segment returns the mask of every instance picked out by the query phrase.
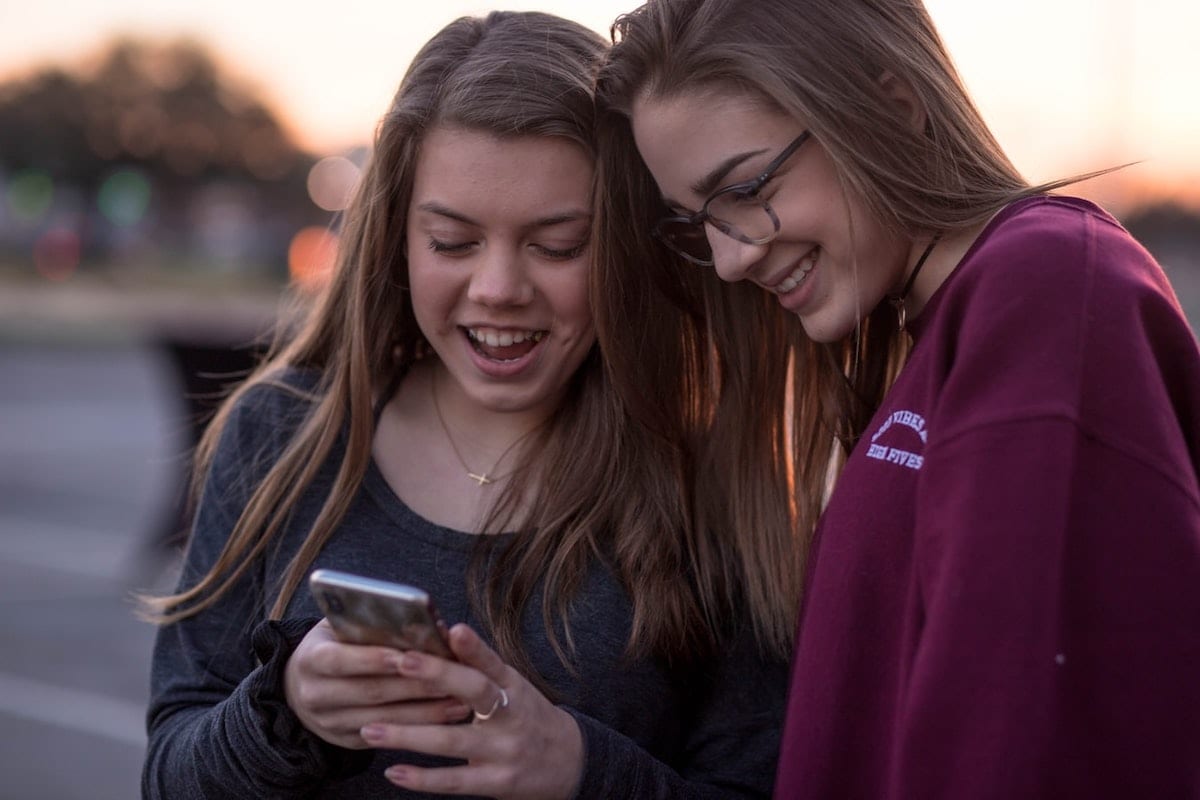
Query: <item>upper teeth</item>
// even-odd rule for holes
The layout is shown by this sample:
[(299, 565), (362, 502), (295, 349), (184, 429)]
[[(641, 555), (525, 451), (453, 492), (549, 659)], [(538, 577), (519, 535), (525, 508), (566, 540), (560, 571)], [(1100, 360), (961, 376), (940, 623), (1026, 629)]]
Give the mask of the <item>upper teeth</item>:
[(468, 334), (473, 340), (481, 342), (493, 347), (504, 347), (530, 340), (538, 343), (544, 336), (546, 331), (501, 331), (494, 329), (472, 328), (467, 330)]
[(784, 294), (791, 291), (803, 281), (815, 265), (819, 251), (815, 249), (803, 259), (798, 267), (779, 284), (775, 288), (776, 294)]

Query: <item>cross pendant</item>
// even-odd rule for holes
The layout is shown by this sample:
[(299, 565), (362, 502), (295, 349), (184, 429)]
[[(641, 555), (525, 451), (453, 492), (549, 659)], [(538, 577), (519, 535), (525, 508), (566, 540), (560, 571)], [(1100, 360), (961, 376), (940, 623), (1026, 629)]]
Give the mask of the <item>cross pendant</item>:
[(477, 474), (468, 472), (468, 477), (476, 481), (480, 487), (486, 484), (491, 484), (493, 481), (486, 474)]

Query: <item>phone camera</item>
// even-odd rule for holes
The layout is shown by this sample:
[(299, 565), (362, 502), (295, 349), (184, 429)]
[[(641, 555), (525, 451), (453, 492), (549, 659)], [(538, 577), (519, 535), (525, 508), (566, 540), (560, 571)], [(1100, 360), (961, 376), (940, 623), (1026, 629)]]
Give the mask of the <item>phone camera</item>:
[(324, 598), (326, 607), (331, 614), (341, 614), (344, 610), (344, 606), (340, 597), (330, 593), (325, 593)]

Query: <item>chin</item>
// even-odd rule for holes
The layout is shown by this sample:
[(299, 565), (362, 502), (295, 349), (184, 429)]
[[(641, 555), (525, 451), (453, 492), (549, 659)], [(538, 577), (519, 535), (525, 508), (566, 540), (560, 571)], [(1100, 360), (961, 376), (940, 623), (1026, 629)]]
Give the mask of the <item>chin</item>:
[(810, 316), (800, 315), (800, 320), (807, 336), (812, 340), (819, 343), (831, 343), (842, 339), (855, 329), (855, 320), (846, 321), (838, 320), (832, 320), (823, 315)]

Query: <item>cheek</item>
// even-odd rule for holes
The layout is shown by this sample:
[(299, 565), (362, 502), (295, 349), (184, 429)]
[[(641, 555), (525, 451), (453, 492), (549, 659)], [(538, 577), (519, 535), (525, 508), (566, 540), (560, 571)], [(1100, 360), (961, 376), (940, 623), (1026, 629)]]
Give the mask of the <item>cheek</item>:
[(577, 373), (595, 344), (596, 336), (589, 317), (580, 317), (578, 322), (572, 325), (569, 334), (561, 340), (562, 354), (558, 371), (564, 379)]
[(557, 340), (560, 356), (560, 370), (565, 375), (573, 375), (582, 364), (596, 341), (596, 336), (586, 286), (581, 289), (576, 287), (563, 287), (565, 291), (557, 295), (554, 305), (555, 326), (559, 333)]
[(577, 272), (555, 276), (555, 279), (544, 286), (543, 291), (552, 304), (555, 316), (559, 324), (574, 331), (586, 330), (590, 333), (592, 329), (592, 321), (587, 272), (581, 269)]
[(427, 337), (437, 329), (439, 319), (445, 317), (448, 308), (453, 302), (453, 288), (445, 278), (438, 275), (438, 271), (425, 264), (419, 254), (416, 259), (409, 259), (408, 282), (409, 292), (414, 314), (420, 327)]

